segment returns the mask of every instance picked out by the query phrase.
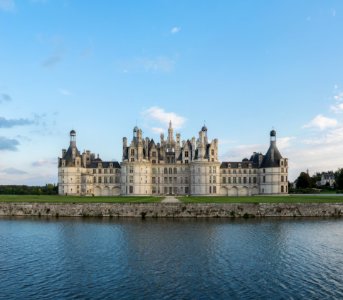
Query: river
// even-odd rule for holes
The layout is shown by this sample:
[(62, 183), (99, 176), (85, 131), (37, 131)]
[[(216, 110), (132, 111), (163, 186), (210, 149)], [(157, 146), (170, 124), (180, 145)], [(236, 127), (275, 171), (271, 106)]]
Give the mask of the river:
[(230, 299), (343, 299), (343, 219), (249, 219), (245, 220), (211, 219), (150, 219), (66, 218), (0, 218), (0, 299)]

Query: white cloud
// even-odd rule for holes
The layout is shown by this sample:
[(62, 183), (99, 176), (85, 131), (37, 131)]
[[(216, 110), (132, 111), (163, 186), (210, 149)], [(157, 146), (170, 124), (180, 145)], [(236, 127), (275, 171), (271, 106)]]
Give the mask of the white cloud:
[(8, 175), (21, 175), (26, 174), (28, 173), (22, 170), (10, 167), (11, 168), (2, 169), (4, 170), (0, 171), (2, 173)]
[(10, 12), (15, 10), (15, 4), (14, 0), (0, 0), (0, 10)]
[(338, 93), (338, 94), (334, 96), (334, 99), (339, 102), (342, 101), (343, 101), (343, 92), (342, 92)]
[(303, 128), (316, 128), (322, 130), (336, 127), (338, 123), (336, 119), (324, 117), (323, 115), (319, 114), (312, 120), (308, 123), (303, 126)]
[(176, 34), (181, 31), (181, 27), (180, 27), (174, 26), (176, 27), (173, 27), (170, 31), (171, 34)]
[(243, 144), (241, 145), (237, 145), (232, 147), (227, 151), (220, 155), (220, 159), (223, 161), (242, 161), (242, 159), (247, 158), (249, 159), (254, 152), (261, 152), (264, 154), (267, 150), (269, 145), (257, 144)]
[(277, 141), (278, 148), (280, 151), (283, 150), (287, 149), (292, 146), (292, 141), (293, 141), (297, 138), (290, 136), (292, 137), (286, 137), (278, 138)]
[(329, 108), (335, 113), (339, 113), (343, 112), (343, 103), (338, 103), (340, 104), (333, 105)]
[(165, 129), (158, 127), (152, 127), (151, 129), (154, 133), (159, 134), (164, 133)]
[[(156, 122), (163, 125), (167, 128), (169, 124), (170, 121), (172, 121), (173, 127), (176, 129), (182, 128), (185, 122), (186, 122), (186, 118), (183, 117), (173, 112), (167, 112), (162, 108), (154, 106), (149, 108), (145, 110), (141, 113), (145, 120), (149, 122)], [(155, 132), (161, 132), (161, 128), (153, 125), (152, 130)]]
[(69, 90), (65, 89), (59, 89), (58, 91), (61, 95), (66, 96), (71, 96), (72, 94)]
[(32, 162), (32, 166), (35, 167), (42, 167), (46, 166), (55, 165), (57, 164), (57, 160), (55, 159), (42, 159), (44, 160), (39, 160)]

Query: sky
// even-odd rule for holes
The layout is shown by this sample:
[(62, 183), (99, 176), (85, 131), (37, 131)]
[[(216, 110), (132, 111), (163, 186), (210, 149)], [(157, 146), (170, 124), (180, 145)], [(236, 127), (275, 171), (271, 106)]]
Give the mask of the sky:
[(105, 160), (122, 160), (122, 139), (125, 135), (131, 140), (133, 126), (141, 127), (144, 135), (158, 141), (160, 132), (166, 132), (171, 119), (175, 130), (185, 140), (197, 135), (204, 123), (208, 128), (209, 139), (218, 138), (220, 161), (239, 161), (255, 152), (266, 153), (269, 146), (269, 131), (274, 128), (277, 132), (277, 145), (283, 156), (289, 159), (289, 179), (294, 181), (301, 171), (318, 172), (343, 168), (343, 0), (238, 1), (166, 0), (125, 1), (45, 0), (0, 0), (0, 184), (43, 185), (47, 183), (57, 183), (57, 161), (62, 149), (69, 147), (69, 131), (74, 128), (77, 133), (77, 145), (80, 151), (90, 150)]

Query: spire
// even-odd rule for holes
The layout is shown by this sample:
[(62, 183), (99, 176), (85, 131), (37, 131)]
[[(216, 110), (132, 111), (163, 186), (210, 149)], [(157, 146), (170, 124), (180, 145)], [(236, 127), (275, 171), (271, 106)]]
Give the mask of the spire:
[(168, 132), (168, 142), (170, 143), (172, 142), (174, 138), (173, 137), (173, 131), (172, 124), (171, 120), (170, 120)]

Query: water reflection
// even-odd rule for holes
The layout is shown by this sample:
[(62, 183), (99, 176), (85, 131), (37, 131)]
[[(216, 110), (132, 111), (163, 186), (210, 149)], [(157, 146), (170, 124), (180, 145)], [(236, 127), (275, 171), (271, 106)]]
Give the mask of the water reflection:
[(341, 271), (343, 267), (343, 219), (287, 219), (280, 220), (270, 219), (238, 220), (210, 219), (205, 220), (187, 219), (85, 219), (1, 218), (0, 223), (0, 271), (2, 280), (0, 282), (1, 298), (90, 298), (94, 299), (113, 298), (134, 298), (165, 299), (180, 298), (211, 299), (244, 298), (343, 298)]

